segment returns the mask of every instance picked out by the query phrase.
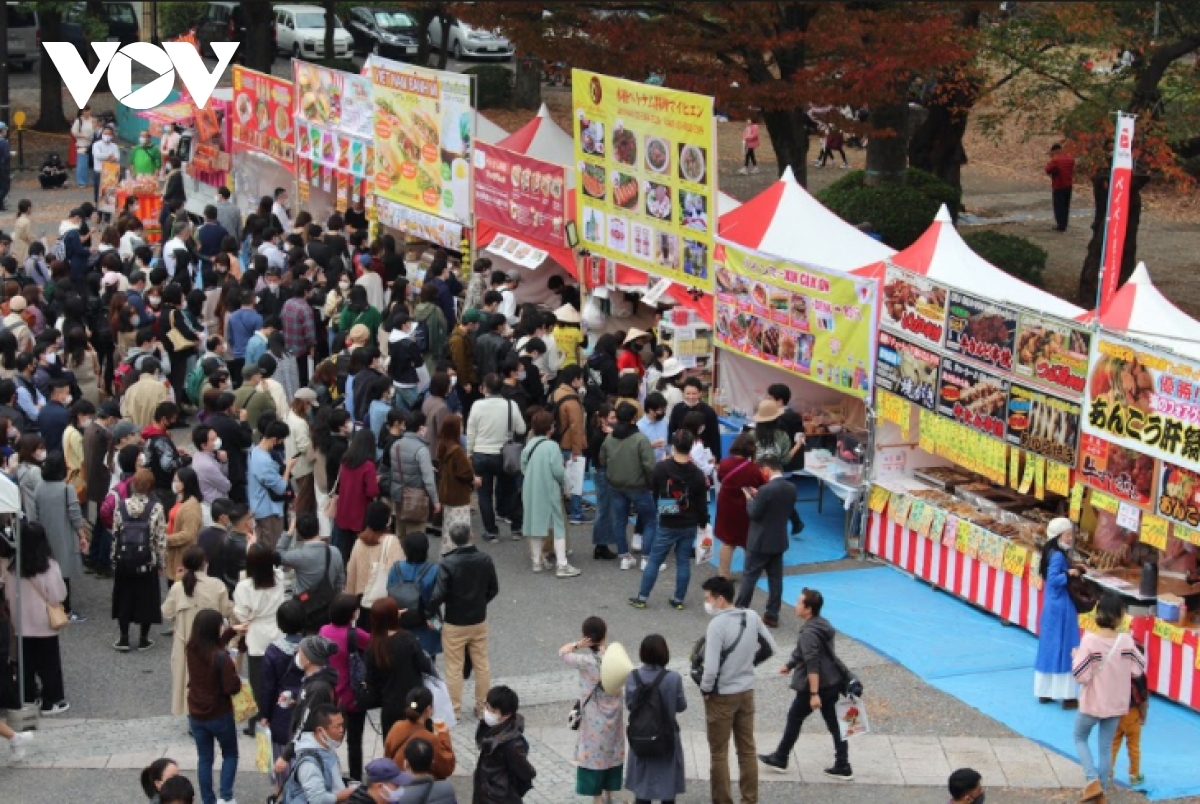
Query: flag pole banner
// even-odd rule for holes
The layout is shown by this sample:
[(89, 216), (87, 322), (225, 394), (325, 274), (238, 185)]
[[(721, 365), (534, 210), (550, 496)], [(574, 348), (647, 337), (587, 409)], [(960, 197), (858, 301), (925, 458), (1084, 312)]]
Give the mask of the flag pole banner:
[(1135, 117), (1119, 111), (1114, 140), (1114, 150), (1106, 219), (1105, 232), (1098, 287), (1097, 310), (1101, 309), (1117, 291), (1128, 223), (1129, 197), (1132, 178), (1132, 145), (1135, 128)]

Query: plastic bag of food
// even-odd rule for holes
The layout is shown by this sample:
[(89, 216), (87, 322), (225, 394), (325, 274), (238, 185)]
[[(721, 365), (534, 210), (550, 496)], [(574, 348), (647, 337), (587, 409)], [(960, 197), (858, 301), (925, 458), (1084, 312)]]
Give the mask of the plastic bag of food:
[(709, 562), (712, 557), (714, 544), (711, 526), (706, 526), (698, 531), (694, 549), (695, 561), (697, 565)]
[(835, 705), (835, 710), (842, 739), (847, 740), (858, 735), (869, 733), (869, 724), (867, 710), (864, 702), (859, 698), (851, 696), (838, 699)]
[(271, 773), (273, 766), (273, 756), (270, 729), (260, 723), (255, 728), (256, 749), (255, 764), (258, 771), (264, 773)]

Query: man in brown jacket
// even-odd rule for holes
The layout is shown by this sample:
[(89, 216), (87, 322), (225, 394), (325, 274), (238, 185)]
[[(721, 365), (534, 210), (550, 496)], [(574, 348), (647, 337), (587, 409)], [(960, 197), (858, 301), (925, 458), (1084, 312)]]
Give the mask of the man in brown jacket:
[(140, 429), (154, 423), (154, 413), (159, 404), (168, 400), (167, 385), (162, 377), (161, 366), (157, 358), (149, 357), (141, 361), (139, 369), (141, 373), (137, 381), (124, 392), (123, 402), (125, 414)]
[(83, 439), (83, 467), (87, 490), (85, 518), (91, 523), (93, 536), (86, 563), (99, 575), (107, 578), (111, 573), (111, 534), (99, 524), (99, 509), (111, 485), (112, 429), (121, 418), (119, 406), (109, 399), (101, 405), (93, 422), (85, 429)]
[(458, 391), (464, 408), (463, 420), (468, 418), (469, 403), (479, 396), (477, 386), (479, 380), (474, 355), (474, 336), (484, 315), (479, 309), (471, 308), (462, 314), (461, 323), (455, 327), (448, 341), (448, 352), (457, 374)]
[[(568, 472), (571, 462), (583, 459), (583, 453), (587, 445), (586, 414), (580, 392), (583, 386), (582, 371), (578, 365), (562, 368), (558, 376), (562, 382), (551, 397), (551, 402), (556, 408), (556, 437), (562, 450), (564, 461), (568, 462)], [(569, 497), (568, 517), (571, 524), (581, 524), (590, 521), (583, 512), (582, 497), (582, 487), (568, 479), (566, 491)]]

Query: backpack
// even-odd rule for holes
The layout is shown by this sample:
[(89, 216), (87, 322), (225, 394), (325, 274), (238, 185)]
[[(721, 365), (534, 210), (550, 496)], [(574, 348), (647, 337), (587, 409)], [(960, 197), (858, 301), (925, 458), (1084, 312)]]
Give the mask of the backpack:
[(674, 750), (675, 727), (662, 696), (658, 694), (658, 688), (667, 671), (662, 669), (651, 684), (645, 685), (636, 669), (632, 674), (636, 689), (628, 714), (626, 733), (631, 751), (640, 758), (646, 759), (666, 756)]
[(567, 396), (557, 400), (553, 399), (553, 394), (547, 395), (547, 401), (543, 408), (546, 412), (550, 413), (555, 426), (553, 438), (555, 442), (560, 443), (567, 429), (560, 420), (560, 412), (565, 403), (574, 402), (579, 404), (586, 423), (590, 418), (582, 400), (577, 393), (572, 396)]
[(206, 375), (204, 369), (203, 360), (198, 360), (195, 365), (186, 376), (185, 385), (186, 394), (190, 401), (197, 406), (201, 405), (201, 396)]
[(121, 517), (121, 527), (115, 536), (116, 540), (114, 570), (118, 575), (146, 575), (155, 569), (155, 561), (151, 543), (150, 520), (154, 500), (149, 500), (140, 517), (132, 517), (127, 508), (127, 500), (119, 499), (118, 504)]
[(308, 626), (315, 631), (329, 622), (329, 608), (337, 594), (329, 578), (329, 571), (331, 560), (331, 547), (326, 544), (324, 568), (319, 581), (314, 587), (303, 592), (296, 596), (302, 606)]
[(418, 347), (422, 355), (429, 354), (429, 331), (425, 324), (421, 321), (417, 321), (410, 335)]
[(423, 606), (423, 596), (421, 590), (421, 583), (424, 577), (436, 566), (430, 562), (413, 580), (402, 580), (398, 583), (388, 588), (387, 592), (390, 597), (394, 599), (401, 611), (420, 611)]
[(313, 750), (305, 750), (298, 753), (292, 763), (286, 775), (281, 789), (278, 795), (269, 797), (268, 804), (307, 804), (308, 800), (307, 794), (300, 785), (296, 773), (302, 762), (311, 759), (316, 761), (326, 779), (326, 783), (331, 786), (332, 782), (317, 751)]
[(60, 236), (51, 250), (54, 260), (62, 261), (66, 261), (66, 254), (64, 237), (60, 235)]
[(138, 373), (134, 365), (138, 357), (143, 356), (139, 353), (124, 360), (114, 369), (113, 376), (113, 386), (115, 395), (120, 396), (132, 386), (137, 381)]

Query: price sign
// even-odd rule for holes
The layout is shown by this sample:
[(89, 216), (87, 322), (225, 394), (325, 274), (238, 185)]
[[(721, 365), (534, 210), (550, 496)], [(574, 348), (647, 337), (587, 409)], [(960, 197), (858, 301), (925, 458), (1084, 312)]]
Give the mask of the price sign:
[(917, 500), (914, 505), (909, 518), (910, 528), (923, 538), (928, 538), (930, 534), (935, 509), (930, 505), (921, 500)]
[(869, 510), (876, 513), (882, 513), (886, 508), (892, 492), (887, 489), (877, 485), (872, 487), (869, 495), (868, 502)]
[(1027, 494), (1030, 490), (1034, 482), (1036, 462), (1036, 456), (1030, 454), (1026, 454), (1024, 471), (1022, 475), (1020, 483), (1017, 489), (1021, 494)]
[(1049, 492), (1063, 496), (1067, 496), (1069, 492), (1070, 474), (1070, 468), (1056, 462), (1051, 461), (1047, 463), (1046, 472), (1046, 488)]
[(1025, 570), (1029, 557), (1029, 551), (1023, 546), (1010, 542), (1005, 546), (1003, 561), (1003, 567), (1004, 571), (1015, 576), (1020, 577), (1024, 575)]
[(898, 492), (894, 492), (891, 497), (889, 512), (889, 518), (898, 525), (905, 526), (907, 522), (913, 499), (906, 494)]
[(931, 454), (935, 454), (937, 447), (937, 434), (936, 429), (940, 420), (936, 415), (922, 408), (920, 412), (918, 443), (920, 449)]
[(1135, 532), (1139, 530), (1141, 511), (1136, 507), (1121, 501), (1118, 506), (1117, 517), (1117, 523), (1118, 527)]
[(986, 532), (972, 523), (970, 530), (966, 554), (969, 558), (978, 559), (980, 555), (980, 551)]
[(1041, 455), (1031, 455), (1032, 460), (1034, 481), (1034, 497), (1039, 500), (1044, 500), (1045, 496), (1045, 469), (1046, 461)]
[(1171, 642), (1176, 645), (1183, 645), (1184, 629), (1178, 626), (1163, 620), (1156, 618), (1153, 628), (1153, 634), (1158, 637)]
[(1141, 526), (1139, 534), (1140, 541), (1154, 547), (1159, 550), (1165, 550), (1169, 524), (1167, 520), (1147, 513), (1141, 519)]
[(936, 540), (941, 540), (944, 536), (947, 514), (944, 510), (930, 506), (932, 512), (931, 523), (929, 531), (929, 538)]
[(1117, 514), (1119, 507), (1119, 501), (1115, 498), (1105, 494), (1093, 491), (1090, 498), (1091, 506), (1097, 510), (1113, 514)]
[(1200, 545), (1200, 532), (1175, 524), (1174, 529), (1174, 535), (1178, 538), (1195, 545)]
[(1069, 517), (1073, 522), (1078, 523), (1080, 519), (1084, 487), (1082, 483), (1077, 483), (1071, 490), (1070, 500)]
[(1021, 458), (1023, 454), (1019, 451), (1014, 451), (1008, 466), (1008, 486), (1013, 489), (1017, 489), (1020, 483)]
[(942, 536), (942, 544), (947, 547), (957, 549), (957, 539), (959, 520), (956, 516), (951, 515), (947, 515), (943, 529)]
[(957, 520), (956, 544), (956, 548), (961, 554), (966, 554), (970, 548), (971, 537), (974, 527), (971, 523), (965, 520)]

